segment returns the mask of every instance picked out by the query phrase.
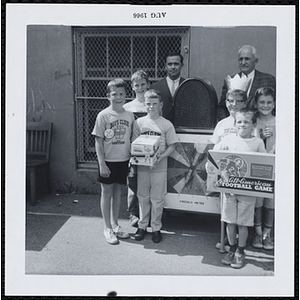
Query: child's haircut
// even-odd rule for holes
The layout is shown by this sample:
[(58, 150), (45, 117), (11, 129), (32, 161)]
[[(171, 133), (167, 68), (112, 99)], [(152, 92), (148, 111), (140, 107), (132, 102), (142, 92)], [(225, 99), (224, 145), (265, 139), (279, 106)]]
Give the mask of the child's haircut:
[(239, 96), (242, 97), (243, 101), (247, 101), (247, 93), (245, 91), (238, 89), (231, 89), (227, 92), (226, 96), (226, 100), (227, 99), (229, 95)]
[(111, 91), (111, 87), (115, 87), (119, 88), (120, 87), (124, 87), (125, 91), (126, 89), (126, 84), (124, 80), (120, 78), (117, 78), (112, 80), (108, 83), (107, 88), (107, 93), (110, 93)]
[[(255, 124), (257, 123), (257, 114), (255, 110), (247, 108), (243, 108), (239, 110), (238, 110), (235, 115), (235, 116), (239, 113), (244, 114), (242, 115), (250, 114), (252, 115), (251, 119), (254, 125)], [(233, 121), (236, 122), (236, 121), (237, 120)]]
[(161, 102), (163, 101), (161, 96), (161, 92), (155, 89), (149, 89), (149, 90), (145, 92), (144, 96), (145, 100), (147, 98), (154, 98), (159, 99), (160, 103)]
[(271, 96), (273, 99), (275, 103), (275, 92), (273, 88), (271, 87), (263, 87), (258, 89), (257, 89), (255, 93), (255, 102), (257, 102), (260, 96)]
[(140, 70), (136, 71), (136, 72), (132, 74), (131, 79), (132, 84), (135, 80), (145, 79), (147, 83), (149, 82), (148, 75), (145, 71), (141, 70)]

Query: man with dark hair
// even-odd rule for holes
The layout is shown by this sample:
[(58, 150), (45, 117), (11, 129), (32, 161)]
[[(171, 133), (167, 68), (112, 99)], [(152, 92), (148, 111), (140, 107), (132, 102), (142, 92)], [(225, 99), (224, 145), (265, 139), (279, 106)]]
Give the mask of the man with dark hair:
[(176, 53), (172, 52), (167, 55), (166, 59), (166, 63), (165, 67), (167, 72), (167, 76), (161, 80), (155, 83), (151, 87), (151, 89), (155, 89), (160, 91), (162, 96), (163, 104), (162, 113), (165, 118), (169, 120), (173, 123), (174, 119), (174, 98), (175, 92), (178, 87), (184, 80), (181, 76), (181, 70), (183, 66), (183, 57), (180, 53)]
[[(253, 110), (254, 99), (254, 95), (257, 89), (263, 87), (271, 87), (276, 91), (276, 84), (275, 77), (270, 74), (260, 72), (254, 68), (258, 62), (257, 51), (253, 46), (248, 45), (244, 45), (239, 49), (238, 54), (238, 62), (240, 71), (237, 75), (241, 78), (246, 77), (251, 80), (249, 88), (247, 94), (247, 106)], [(226, 94), (228, 90), (227, 82), (228, 81), (224, 80), (224, 84), (222, 90), (222, 94), (217, 109), (217, 116), (219, 122), (221, 120), (230, 115), (225, 104)]]

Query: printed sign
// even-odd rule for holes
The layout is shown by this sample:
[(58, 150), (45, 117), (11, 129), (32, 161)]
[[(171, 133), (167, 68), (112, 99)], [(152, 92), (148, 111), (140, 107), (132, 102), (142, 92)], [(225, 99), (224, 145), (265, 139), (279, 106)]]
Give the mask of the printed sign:
[(266, 153), (255, 153), (227, 151), (221, 151), (209, 150), (207, 172), (208, 170), (207, 185), (207, 191), (223, 192), (258, 197), (273, 198), (274, 193), (275, 175), (275, 155)]

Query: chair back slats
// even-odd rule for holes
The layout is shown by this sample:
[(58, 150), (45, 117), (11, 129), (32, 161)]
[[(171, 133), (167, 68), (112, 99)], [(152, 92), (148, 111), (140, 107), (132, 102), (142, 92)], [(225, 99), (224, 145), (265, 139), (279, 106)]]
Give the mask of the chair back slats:
[(27, 157), (34, 159), (41, 159), (49, 161), (49, 159), (52, 127), (52, 123), (27, 122), (26, 146)]
[(48, 133), (46, 134), (45, 134), (42, 136), (43, 140), (41, 142), (43, 146), (42, 151), (46, 151), (46, 146), (45, 148), (46, 144), (46, 138)]

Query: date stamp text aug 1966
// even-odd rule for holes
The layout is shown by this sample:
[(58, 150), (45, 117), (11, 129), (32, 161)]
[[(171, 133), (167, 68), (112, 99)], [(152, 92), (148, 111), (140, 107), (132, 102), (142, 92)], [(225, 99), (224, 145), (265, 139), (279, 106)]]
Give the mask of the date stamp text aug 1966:
[(164, 18), (166, 16), (166, 12), (154, 12), (149, 14), (145, 12), (143, 13), (133, 13), (133, 18), (149, 18), (147, 17), (154, 18)]

